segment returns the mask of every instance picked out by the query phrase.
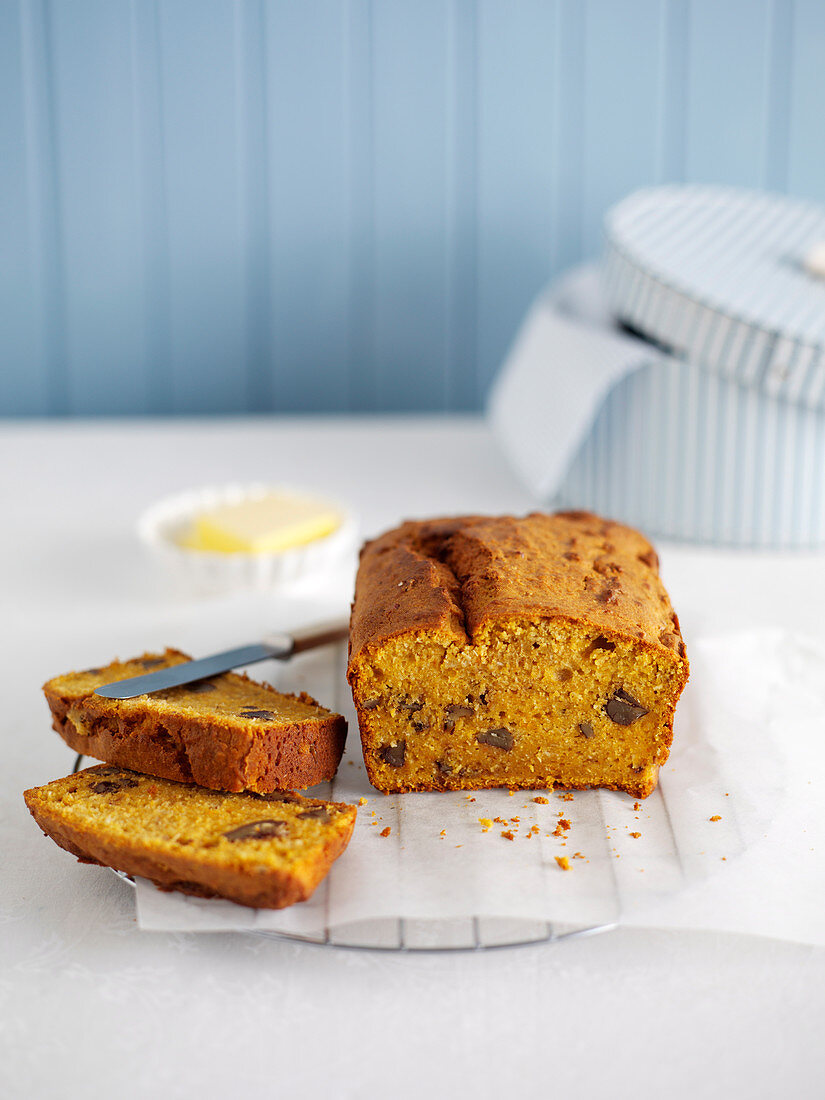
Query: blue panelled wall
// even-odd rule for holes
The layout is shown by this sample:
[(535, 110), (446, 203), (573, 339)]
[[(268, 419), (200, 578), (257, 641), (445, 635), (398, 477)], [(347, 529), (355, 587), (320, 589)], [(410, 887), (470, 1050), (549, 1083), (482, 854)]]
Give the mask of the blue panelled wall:
[(791, 192), (825, 201), (825, 2), (818, 0), (141, 0), (0, 0), (0, 414), (16, 416), (267, 411), (471, 410), (480, 408), (494, 372), (531, 298), (556, 271), (598, 253), (604, 208), (633, 188), (663, 180), (716, 181)]

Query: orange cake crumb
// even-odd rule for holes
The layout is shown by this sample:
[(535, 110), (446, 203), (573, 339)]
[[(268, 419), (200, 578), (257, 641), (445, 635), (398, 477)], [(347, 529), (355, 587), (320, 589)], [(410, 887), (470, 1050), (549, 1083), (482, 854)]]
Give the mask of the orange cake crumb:
[(388, 837), (391, 832), (391, 826), (387, 826), (378, 834), (382, 837)]
[(513, 832), (509, 830), (505, 831), (502, 831), (501, 834), (502, 837), (511, 841), (515, 839)]
[(635, 832), (630, 832), (630, 837), (635, 838), (640, 838), (642, 834), (640, 832), (634, 831)]
[(714, 822), (721, 820), (721, 815), (717, 815), (710, 816), (709, 821)]
[(545, 805), (549, 803), (549, 801), (546, 797), (542, 796), (537, 796), (532, 799), (533, 803), (541, 804)]
[(565, 856), (556, 856), (555, 860), (560, 868), (565, 871), (567, 871), (571, 869), (569, 858)]

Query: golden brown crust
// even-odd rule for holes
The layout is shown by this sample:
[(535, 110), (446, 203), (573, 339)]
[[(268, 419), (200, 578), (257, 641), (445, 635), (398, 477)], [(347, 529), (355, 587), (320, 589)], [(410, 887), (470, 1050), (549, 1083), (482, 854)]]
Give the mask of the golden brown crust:
[[(94, 779), (117, 780), (125, 775), (138, 785), (137, 791), (152, 785), (156, 796), (158, 785), (149, 778), (101, 765), (23, 793), (28, 808), (43, 832), (80, 861), (106, 866), (153, 881), (159, 888), (204, 897), (221, 897), (253, 908), (282, 908), (308, 898), (350, 841), (357, 812), (354, 806), (294, 796), (296, 806), (309, 808), (324, 807), (336, 812), (336, 823), (312, 849), (309, 857), (292, 866), (267, 860), (265, 853), (256, 859), (255, 867), (222, 864), (216, 859), (210, 859), (209, 851), (193, 854), (193, 847), (172, 851), (153, 848), (151, 812), (144, 830), (132, 807), (119, 801), (120, 792), (115, 792), (106, 820), (69, 813), (56, 797), (73, 787), (79, 787), (82, 798)], [(115, 835), (110, 827), (113, 822), (130, 825), (128, 835)], [(266, 803), (254, 805), (249, 818), (261, 817), (267, 813)], [(190, 787), (185, 794), (194, 801), (207, 793)], [(226, 795), (227, 801), (240, 796)]]
[(219, 687), (222, 681), (251, 687), (259, 698), (263, 690), (274, 707), (301, 704), (301, 713), (284, 721), (249, 720), (239, 715), (193, 713), (181, 706), (176, 710), (169, 702), (186, 703), (186, 687), (126, 701), (109, 700), (94, 694), (94, 686), (138, 672), (144, 663), (155, 667), (188, 659), (184, 653), (168, 649), (164, 655), (146, 654), (130, 662), (118, 662), (94, 672), (56, 677), (42, 687), (52, 714), (53, 727), (73, 750), (105, 762), (174, 781), (195, 783), (208, 788), (233, 792), (249, 790), (263, 793), (280, 789), (304, 789), (334, 777), (343, 753), (346, 737), (346, 719), (322, 708), (308, 695), (287, 695), (241, 675), (231, 674), (212, 678)]
[(366, 544), (362, 552), (351, 621), (350, 666), (364, 648), (416, 630), (448, 633), (475, 641), (482, 629), (492, 622), (522, 618), (562, 618), (591, 624), (595, 629), (671, 649), (684, 657), (684, 647), (677, 619), (658, 574), (658, 556), (648, 541), (638, 531), (587, 512), (563, 512), (550, 515), (535, 513), (523, 518), (470, 516), (428, 521), (410, 521)]

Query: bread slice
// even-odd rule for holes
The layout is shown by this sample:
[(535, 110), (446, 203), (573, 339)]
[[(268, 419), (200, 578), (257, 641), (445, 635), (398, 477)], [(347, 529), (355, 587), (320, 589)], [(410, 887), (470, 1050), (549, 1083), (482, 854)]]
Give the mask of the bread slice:
[(249, 793), (224, 794), (139, 774), (107, 765), (99, 765), (23, 793), (27, 806), (43, 832), (83, 862), (100, 864), (152, 880), (161, 888), (204, 897), (220, 897), (254, 908), (282, 908), (309, 897), (346, 846), (352, 833), (357, 812), (355, 806), (306, 798), (282, 791), (263, 796)]
[(651, 793), (670, 748), (675, 705), (688, 677), (688, 664), (677, 618), (659, 578), (657, 553), (638, 532), (586, 512), (514, 517), (468, 517), (407, 523), (366, 545), (362, 553), (352, 613), (348, 675), (359, 720), (364, 757), (371, 783), (383, 792), (487, 788), (608, 787), (643, 798)]
[(132, 660), (56, 677), (42, 687), (52, 712), (54, 728), (76, 752), (116, 765), (179, 782), (192, 782), (215, 790), (269, 792), (281, 789), (303, 789), (334, 777), (346, 743), (346, 723), (343, 717), (321, 707), (309, 695), (286, 695), (242, 675), (227, 673), (194, 683), (126, 700), (110, 700), (94, 694), (96, 687), (183, 662), (190, 658), (178, 651), (168, 648), (163, 655), (148, 653)]

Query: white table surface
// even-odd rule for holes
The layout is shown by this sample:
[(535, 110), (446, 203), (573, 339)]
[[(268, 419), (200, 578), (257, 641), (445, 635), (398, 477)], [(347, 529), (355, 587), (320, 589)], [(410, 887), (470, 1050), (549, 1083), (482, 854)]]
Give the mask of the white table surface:
[[(761, 938), (625, 929), (559, 944), (467, 954), (397, 955), (340, 950), (236, 935), (144, 934), (136, 929), (131, 889), (103, 870), (79, 865), (42, 836), (26, 812), (20, 792), (70, 771), (74, 756), (51, 729), (39, 685), (56, 672), (103, 662), (115, 653), (183, 642), (202, 654), (312, 609), (306, 600), (280, 598), (195, 601), (169, 589), (135, 543), (134, 522), (141, 509), (167, 491), (233, 480), (273, 480), (319, 489), (351, 503), (368, 535), (407, 516), (466, 511), (523, 511), (535, 506), (502, 464), (483, 424), (474, 419), (274, 419), (5, 425), (0, 428), (0, 477), (5, 536), (1, 541), (3, 682), (0, 925), (0, 1095), (11, 1097), (273, 1096), (318, 1097), (669, 1097), (821, 1097), (825, 1092), (825, 950)], [(765, 625), (818, 633), (825, 619), (825, 555), (749, 554), (660, 545), (663, 573), (689, 642), (691, 631)], [(345, 606), (351, 594), (340, 584), (324, 600)]]

